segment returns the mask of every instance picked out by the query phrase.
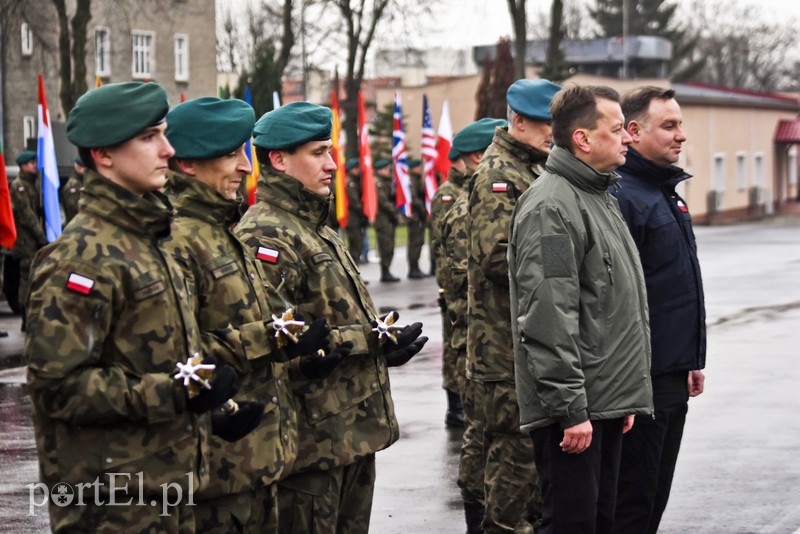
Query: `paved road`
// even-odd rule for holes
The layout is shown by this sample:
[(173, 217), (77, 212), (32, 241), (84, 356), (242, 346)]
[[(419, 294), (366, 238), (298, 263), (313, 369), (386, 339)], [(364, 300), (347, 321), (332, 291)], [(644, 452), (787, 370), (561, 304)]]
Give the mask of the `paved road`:
[[(786, 218), (757, 224), (696, 228), (706, 288), (709, 323), (709, 348), (706, 393), (691, 401), (685, 437), (669, 504), (660, 532), (667, 534), (702, 533), (714, 534), (747, 533), (800, 534), (800, 463), (797, 459), (800, 441), (797, 392), (800, 375), (798, 343), (800, 334), (800, 218)], [(421, 355), (404, 367), (392, 370), (392, 387), (401, 430), (401, 440), (377, 456), (378, 479), (373, 510), (372, 533), (440, 533), (463, 532), (463, 516), (455, 483), (460, 435), (444, 429), (445, 396), (441, 388), (440, 369), (441, 335), (434, 280), (430, 278), (421, 281), (405, 280), (397, 284), (380, 284), (377, 264), (365, 265), (363, 272), (378, 307), (399, 310), (402, 322), (422, 321), (431, 340)], [(23, 370), (15, 367), (0, 374), (0, 532), (38, 532), (47, 525), (43, 508), (28, 516), (28, 485), (36, 480), (36, 463)], [(406, 274), (401, 250), (395, 257), (394, 274)]]

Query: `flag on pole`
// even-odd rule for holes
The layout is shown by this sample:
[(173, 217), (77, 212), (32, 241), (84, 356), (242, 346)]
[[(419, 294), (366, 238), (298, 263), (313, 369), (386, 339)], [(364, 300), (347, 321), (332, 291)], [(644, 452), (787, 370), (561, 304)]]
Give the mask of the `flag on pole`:
[[(245, 149), (247, 156), (251, 163), (252, 171), (246, 178), (247, 204), (249, 206), (254, 204), (256, 200), (255, 198), (258, 179), (260, 174), (260, 171), (256, 155), (252, 145), (252, 138), (248, 138)], [(244, 98), (246, 103), (252, 107), (252, 100), (249, 85), (245, 85)]]
[(368, 127), (363, 99), (361, 91), (358, 91), (358, 120), (360, 164), (362, 184), (362, 203), (364, 213), (370, 222), (374, 222), (377, 211), (377, 195), (376, 186), (374, 178)]
[(273, 91), (273, 110), (278, 108), (281, 107), (281, 104), (279, 95), (277, 91)]
[(38, 137), (37, 168), (42, 180), (42, 189), (46, 236), (48, 242), (54, 241), (62, 232), (60, 207), (58, 195), (58, 190), (60, 185), (50, 119), (46, 98), (42, 74), (38, 73)]
[(453, 133), (450, 117), (448, 100), (445, 100), (443, 104), (442, 113), (439, 124), (438, 133), (436, 144), (437, 156), (434, 168), (445, 182), (451, 165), (448, 155), (452, 147)]
[(332, 153), (334, 162), (336, 165), (335, 182), (335, 192), (334, 196), (335, 204), (335, 215), (340, 227), (346, 227), (348, 220), (348, 211), (349, 203), (346, 188), (345, 161), (344, 151), (341, 142), (341, 128), (340, 109), (338, 95), (338, 82), (331, 93), (331, 106), (333, 117), (332, 138)]
[(392, 152), (394, 181), (396, 188), (396, 206), (401, 209), (402, 213), (408, 217), (411, 215), (411, 207), (410, 178), (405, 143), (405, 135), (402, 122), (401, 100), (399, 90), (395, 94), (395, 104), (393, 118), (393, 145)]
[(12, 249), (16, 240), (17, 234), (12, 209), (8, 180), (5, 168), (5, 163), (3, 153), (2, 140), (0, 140), (0, 246)]
[(186, 100), (186, 95), (184, 91), (181, 91), (180, 94), (180, 103), (184, 103)]
[(102, 79), (100, 76), (96, 76), (95, 87), (101, 87), (103, 84)]
[(429, 216), (431, 211), (431, 200), (436, 192), (437, 186), (434, 167), (437, 156), (435, 137), (427, 101), (427, 97), (423, 94), (423, 112), (422, 135), (422, 143), (421, 152), (424, 165), (424, 169), (423, 173), (425, 193), (425, 204)]

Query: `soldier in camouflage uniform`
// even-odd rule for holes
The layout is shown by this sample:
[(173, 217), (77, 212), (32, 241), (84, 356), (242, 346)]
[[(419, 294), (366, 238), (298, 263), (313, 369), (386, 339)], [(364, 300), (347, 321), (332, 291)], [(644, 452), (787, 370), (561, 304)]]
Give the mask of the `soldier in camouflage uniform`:
[(387, 159), (379, 159), (374, 166), (376, 173), (376, 188), (378, 204), (374, 226), (376, 235), (381, 268), (380, 282), (399, 282), (399, 278), (395, 277), (389, 270), (394, 256), (395, 240), (395, 231), (399, 218), (399, 214), (396, 207), (394, 194), (391, 161)]
[(425, 278), (428, 274), (422, 271), (419, 266), (419, 261), (425, 241), (425, 231), (428, 226), (428, 214), (425, 203), (425, 192), (423, 176), (421, 172), (422, 160), (411, 158), (408, 161), (411, 192), (411, 213), (407, 222), (407, 233), (408, 237), (407, 252), (409, 267), (408, 278), (413, 279)]
[(19, 275), (18, 302), (22, 311), (23, 323), (23, 330), (25, 330), (26, 318), (25, 311), (29, 289), (29, 279), (32, 261), (38, 250), (47, 244), (43, 214), (41, 183), (37, 171), (37, 164), (36, 153), (32, 151), (24, 151), (15, 159), (20, 170), (19, 175), (11, 182), (10, 191), (13, 215), (17, 232), (17, 238), (11, 253), (19, 263)]
[(442, 221), (437, 250), (437, 278), (441, 281), (448, 315), (446, 319), (451, 325), (451, 347), (456, 353), (459, 393), (463, 407), (465, 422), (459, 465), (458, 485), (463, 499), (468, 534), (483, 532), (482, 522), (484, 515), (484, 465), (483, 448), (484, 414), (479, 408), (483, 407), (483, 383), (466, 379), (467, 299), (467, 232), (468, 192), (474, 174), (486, 148), (491, 142), (495, 129), (508, 126), (506, 120), (485, 118), (469, 125), (456, 134), (453, 141), (453, 150), (459, 155), (453, 163), (465, 176), (464, 185)]
[(518, 80), (508, 89), (509, 129), (498, 129), (476, 172), (468, 200), (468, 308), (467, 377), (484, 384), (484, 432), (486, 507), (484, 526), (486, 532), (533, 532), (533, 524), (540, 516), (541, 497), (538, 491), (538, 478), (534, 464), (532, 439), (519, 430), (520, 417), (515, 390), (513, 350), (511, 336), (507, 251), (510, 220), (516, 201), (541, 173), (552, 142), (549, 104), (559, 87), (546, 80)]
[(76, 219), (57, 240), (39, 251), (31, 279), (29, 326), (24, 349), (28, 362), (28, 380), (41, 476), (48, 488), (61, 482), (84, 489), (83, 504), (50, 505), (50, 522), (53, 532), (194, 532), (194, 514), (190, 492), (208, 483), (207, 467), (209, 422), (207, 412), (225, 402), (235, 390), (236, 372), (228, 366), (217, 366), (209, 388), (190, 396), (184, 384), (173, 377), (177, 363), (201, 352), (201, 342), (191, 306), (192, 281), (163, 246), (170, 233), (171, 205), (156, 189), (162, 187), (172, 149), (164, 135), (168, 102), (166, 93), (158, 84), (134, 82), (104, 85), (80, 97), (67, 120), (67, 138), (78, 147), (89, 168)]
[[(255, 259), (246, 257), (243, 246), (232, 233), (232, 225), (237, 222), (242, 198), (238, 194), (238, 185), (253, 170), (245, 152), (245, 143), (251, 136), (255, 119), (252, 107), (240, 100), (222, 100), (211, 97), (184, 102), (167, 114), (167, 137), (175, 149), (175, 156), (171, 159), (167, 193), (177, 209), (170, 245), (176, 258), (192, 272), (199, 305), (197, 320), (203, 337), (204, 351), (230, 363), (239, 373), (238, 403), (241, 425), (233, 427), (234, 433), (217, 432), (222, 438), (212, 438), (209, 459), (210, 483), (196, 494), (196, 527), (199, 533), (278, 532), (276, 481), (290, 471), (297, 453), (297, 417), (289, 377), (298, 372), (296, 362), (285, 361), (302, 353), (310, 354), (326, 347), (329, 328), (321, 319), (280, 355), (272, 325), (271, 310), (279, 315), (287, 307), (282, 298), (263, 282), (263, 275)], [(347, 354), (350, 346), (344, 345), (325, 357), (306, 355), (299, 359), (299, 368), (304, 376), (326, 376)], [(252, 417), (258, 428), (245, 436), (250, 427), (247, 417)], [(218, 412), (213, 412), (212, 423), (217, 421)]]
[(348, 221), (346, 227), (346, 232), (348, 240), (348, 250), (357, 264), (362, 263), (362, 252), (364, 248), (365, 236), (366, 229), (368, 225), (368, 220), (364, 212), (362, 198), (362, 189), (361, 172), (358, 158), (351, 158), (346, 163), (346, 169), (347, 173), (346, 178), (348, 201)]
[(60, 198), (64, 212), (65, 218), (64, 225), (68, 224), (78, 212), (78, 204), (80, 196), (80, 190), (83, 185), (85, 167), (79, 156), (74, 159), (74, 168), (72, 173), (69, 178), (60, 191)]
[(337, 234), (324, 224), (331, 203), (330, 182), (336, 168), (330, 155), (332, 119), (331, 109), (304, 102), (294, 102), (267, 113), (256, 123), (254, 142), (262, 169), (257, 192), (257, 203), (250, 208), (234, 231), (262, 266), (268, 282), (281, 288), (307, 319), (324, 317), (333, 328), (333, 341), (350, 340), (354, 345), (351, 355), (326, 379), (298, 381), (294, 389), (302, 396), (298, 410), (300, 444), (292, 475), (280, 482), (278, 491), (280, 532), (367, 532), (375, 478), (375, 452), (391, 445), (399, 436), (389, 384), (388, 367), (406, 363), (428, 339), (420, 336), (421, 322), (406, 327), (397, 334), (397, 344), (380, 337), (373, 331), (377, 312), (354, 263)]

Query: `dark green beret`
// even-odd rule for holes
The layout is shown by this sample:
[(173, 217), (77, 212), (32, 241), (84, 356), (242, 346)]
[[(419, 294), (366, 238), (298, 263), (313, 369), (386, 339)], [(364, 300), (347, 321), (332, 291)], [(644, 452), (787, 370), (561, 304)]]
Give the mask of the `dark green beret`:
[(231, 153), (240, 147), (251, 137), (255, 121), (255, 114), (252, 107), (242, 100), (236, 99), (223, 100), (215, 97), (205, 97), (187, 101), (170, 110), (166, 117), (167, 125), (166, 135), (175, 152), (174, 158), (185, 159), (212, 159)]
[(35, 151), (26, 150), (21, 152), (17, 157), (15, 161), (18, 166), (26, 163), (34, 159), (36, 159), (37, 155)]
[(265, 114), (256, 122), (254, 130), (254, 145), (263, 148), (279, 150), (292, 149), (311, 141), (318, 141), (330, 139), (332, 127), (332, 111), (328, 108), (303, 101), (289, 103)]
[(414, 168), (422, 164), (423, 162), (422, 160), (414, 158), (408, 158), (407, 163), (409, 168)]
[(448, 159), (452, 161), (460, 157), (460, 153), (456, 150), (454, 146), (452, 146), (448, 154)]
[(468, 154), (485, 150), (491, 144), (495, 131), (496, 127), (507, 127), (507, 121), (503, 119), (483, 118), (466, 126), (457, 133), (453, 139), (453, 148), (461, 154)]
[(379, 170), (389, 166), (392, 162), (390, 160), (385, 158), (381, 158), (374, 163), (374, 168), (375, 170)]
[(358, 166), (360, 161), (359, 158), (355, 157), (356, 158), (351, 158), (346, 161), (345, 167), (346, 171), (351, 171), (354, 167)]
[(68, 117), (66, 129), (69, 141), (80, 148), (94, 148), (112, 146), (129, 140), (145, 129), (161, 122), (168, 112), (169, 105), (166, 91), (156, 83), (127, 82), (107, 84), (91, 90), (80, 97)]
[(85, 165), (82, 160), (80, 156), (76, 156), (74, 159), (74, 163), (79, 165), (85, 167)]
[(531, 119), (543, 121), (552, 121), (552, 116), (550, 110), (550, 104), (554, 96), (561, 88), (560, 86), (544, 79), (531, 80), (523, 79), (515, 82), (511, 85), (507, 91), (506, 98), (508, 106), (517, 113)]

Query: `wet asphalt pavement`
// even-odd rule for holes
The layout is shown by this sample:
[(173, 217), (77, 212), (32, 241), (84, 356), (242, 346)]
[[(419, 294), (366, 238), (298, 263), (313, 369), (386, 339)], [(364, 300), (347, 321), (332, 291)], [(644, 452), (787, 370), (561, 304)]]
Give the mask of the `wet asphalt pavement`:
[[(706, 291), (708, 322), (708, 351), (705, 394), (692, 400), (670, 501), (659, 531), (665, 534), (710, 533), (800, 534), (800, 403), (797, 399), (800, 373), (800, 218), (786, 217), (754, 224), (696, 228)], [(398, 284), (381, 284), (377, 264), (364, 265), (362, 273), (379, 309), (398, 309), (401, 323), (423, 321), (429, 341), (422, 353), (405, 366), (391, 370), (392, 389), (401, 431), (401, 440), (377, 455), (377, 479), (370, 531), (377, 533), (463, 533), (463, 514), (456, 482), (460, 433), (444, 429), (445, 396), (441, 386), (441, 326), (433, 277), (419, 281), (405, 279), (404, 249), (396, 250), (393, 272), (404, 279)], [(46, 508), (37, 508), (29, 515), (28, 485), (37, 481), (37, 465), (23, 368), (13, 367), (0, 373), (0, 532), (25, 533), (47, 531)]]

